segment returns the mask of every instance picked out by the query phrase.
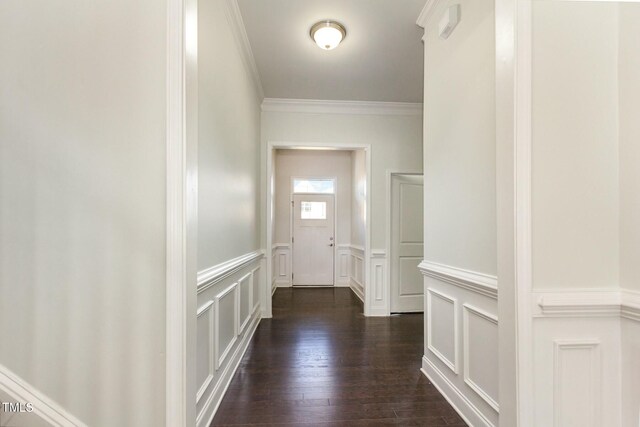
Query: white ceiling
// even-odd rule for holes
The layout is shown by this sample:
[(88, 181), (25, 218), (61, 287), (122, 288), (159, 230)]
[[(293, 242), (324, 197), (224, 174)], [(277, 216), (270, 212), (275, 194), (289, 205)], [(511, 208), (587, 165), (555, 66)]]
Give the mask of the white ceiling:
[[(423, 52), (421, 39), (423, 32), (416, 24), (416, 20), (426, 0), (237, 0), (266, 97), (277, 98), (406, 102), (423, 102)], [(342, 23), (347, 28), (347, 38), (333, 51), (325, 51), (316, 46), (309, 36), (310, 27), (316, 22), (324, 19), (332, 19)]]

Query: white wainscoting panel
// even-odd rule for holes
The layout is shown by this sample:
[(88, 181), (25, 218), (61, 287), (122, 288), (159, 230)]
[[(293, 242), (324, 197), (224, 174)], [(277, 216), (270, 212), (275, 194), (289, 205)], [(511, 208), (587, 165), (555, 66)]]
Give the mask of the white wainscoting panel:
[(532, 298), (534, 357), (533, 367), (535, 408), (534, 417), (539, 425), (585, 425), (640, 426), (640, 377), (637, 373), (640, 356), (640, 293), (625, 289), (611, 288), (536, 290)]
[(423, 359), (423, 371), (454, 407), (468, 424), (476, 426), (497, 426), (499, 422), (498, 387), (499, 381), (498, 373), (499, 369), (498, 358), (497, 277), (464, 269), (431, 262), (424, 261), (418, 266), (424, 276), (425, 308), (425, 355)]
[(349, 267), (350, 275), (350, 286), (353, 292), (364, 302), (365, 295), (364, 270), (365, 261), (364, 263), (365, 250), (361, 247), (352, 245), (350, 248), (350, 262)]
[(601, 412), (602, 392), (602, 374), (600, 352), (600, 342), (596, 340), (575, 340), (556, 339), (554, 343), (554, 382), (553, 386), (554, 414), (554, 426), (574, 426), (595, 427), (604, 425)]
[(606, 425), (621, 426), (621, 392), (622, 388), (621, 369), (621, 341), (620, 318), (596, 315), (580, 317), (574, 316), (552, 315), (533, 318), (533, 361), (532, 372), (534, 380), (534, 418), (537, 425), (562, 426), (568, 425), (601, 426)]
[(261, 288), (261, 284), (260, 267), (259, 267), (252, 270), (251, 285), (251, 292), (250, 296), (251, 306), (251, 314), (253, 315), (260, 306), (260, 300), (261, 294), (260, 290)]
[(213, 300), (209, 300), (203, 306), (198, 309), (197, 316), (197, 339), (196, 368), (198, 390), (195, 402), (199, 402), (211, 383), (214, 377), (216, 369), (213, 344), (215, 339), (215, 319), (214, 310), (215, 304)]
[(216, 369), (220, 367), (236, 342), (239, 329), (239, 307), (238, 282), (236, 282), (226, 288), (216, 295), (215, 302), (215, 313), (216, 317), (215, 326), (215, 338), (214, 345), (215, 353)]
[[(198, 287), (197, 339), (196, 370), (199, 389), (197, 395), (197, 427), (204, 427), (210, 424), (254, 332), (261, 318), (261, 285), (267, 283), (262, 266), (263, 250), (221, 264), (208, 269), (198, 275), (203, 281)], [(253, 256), (257, 253), (262, 255)]]
[(622, 426), (640, 426), (640, 376), (639, 372), (640, 354), (640, 320), (622, 317), (621, 322), (621, 364), (622, 390), (621, 395), (622, 415)]
[(371, 251), (370, 264), (371, 271), (370, 276), (371, 284), (370, 288), (372, 293), (370, 300), (369, 316), (390, 316), (390, 290), (387, 283), (387, 264), (386, 251), (379, 249), (374, 249)]
[(252, 312), (252, 305), (251, 296), (253, 283), (252, 276), (252, 272), (249, 272), (239, 279), (239, 305), (240, 307), (239, 312), (240, 326), (238, 330), (238, 334), (244, 331), (250, 320)]
[(336, 274), (335, 281), (335, 286), (346, 287), (350, 286), (350, 258), (351, 254), (349, 245), (337, 245), (336, 250), (336, 265), (335, 270)]
[(292, 285), (292, 277), (291, 254), (290, 245), (286, 243), (279, 243), (274, 246), (274, 254), (275, 260), (274, 264), (275, 284), (279, 287), (288, 287)]
[(495, 350), (498, 346), (498, 318), (493, 315), (468, 304), (463, 304), (463, 348), (464, 355), (463, 366), (465, 383), (497, 412), (499, 411), (498, 396), (498, 384), (495, 380), (499, 374), (499, 358)]
[(457, 300), (433, 289), (427, 289), (427, 319), (426, 323), (427, 327), (427, 348), (434, 355), (452, 371), (457, 374), (458, 372), (458, 323), (457, 318), (458, 304)]

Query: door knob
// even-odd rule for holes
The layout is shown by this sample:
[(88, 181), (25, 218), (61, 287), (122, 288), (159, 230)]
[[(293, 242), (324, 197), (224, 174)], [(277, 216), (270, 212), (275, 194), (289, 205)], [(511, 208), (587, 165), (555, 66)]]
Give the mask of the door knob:
[(332, 247), (334, 246), (333, 243), (330, 243), (329, 246)]

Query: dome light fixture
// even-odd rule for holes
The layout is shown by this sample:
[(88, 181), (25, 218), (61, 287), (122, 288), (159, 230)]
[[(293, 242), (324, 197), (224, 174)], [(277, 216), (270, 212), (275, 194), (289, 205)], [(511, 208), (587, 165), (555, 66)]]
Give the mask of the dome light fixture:
[(343, 25), (335, 21), (329, 20), (324, 20), (319, 22), (318, 22), (311, 27), (310, 36), (319, 47), (324, 50), (332, 50), (338, 46), (346, 36), (346, 30)]

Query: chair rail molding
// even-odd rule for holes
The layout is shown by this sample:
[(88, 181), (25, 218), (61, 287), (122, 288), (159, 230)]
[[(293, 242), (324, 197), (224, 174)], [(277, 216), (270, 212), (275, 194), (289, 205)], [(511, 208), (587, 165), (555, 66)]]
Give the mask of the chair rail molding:
[(258, 250), (248, 253), (198, 272), (197, 278), (198, 288), (198, 293), (200, 293), (243, 268), (249, 264), (261, 259), (264, 255), (264, 250)]
[(445, 0), (427, 0), (417, 19), (416, 23), (419, 27), (424, 28), (431, 23), (436, 11), (439, 4), (444, 3)]
[(498, 295), (498, 281), (496, 276), (484, 274), (442, 264), (432, 262), (424, 260), (417, 266), (423, 275), (437, 279), (482, 295), (497, 299)]
[(535, 317), (621, 317), (640, 322), (640, 292), (617, 288), (593, 288), (595, 289), (539, 290), (534, 292), (534, 300), (532, 309)]

